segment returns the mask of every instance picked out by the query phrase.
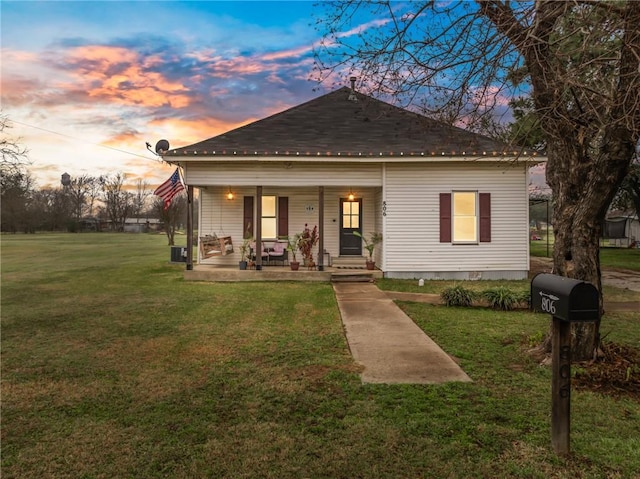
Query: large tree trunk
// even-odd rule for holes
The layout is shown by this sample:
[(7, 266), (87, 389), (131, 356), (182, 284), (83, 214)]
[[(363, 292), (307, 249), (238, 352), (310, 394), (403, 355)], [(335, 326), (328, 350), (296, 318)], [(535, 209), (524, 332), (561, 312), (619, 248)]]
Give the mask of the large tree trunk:
[[(597, 115), (584, 115), (577, 94), (562, 81), (567, 76), (567, 66), (558, 60), (549, 40), (558, 16), (571, 6), (568, 2), (546, 2), (538, 5), (531, 35), (524, 36), (518, 29), (511, 36), (525, 58), (531, 77), (533, 89), (532, 95), (547, 140), (548, 158), (546, 170), (548, 183), (552, 190), (555, 203), (553, 225), (555, 239), (554, 250), (554, 272), (559, 275), (587, 281), (593, 284), (600, 293), (600, 314), (603, 310), (599, 247), (601, 228), (607, 210), (630, 165), (638, 138), (637, 126), (640, 107), (637, 101), (638, 64), (640, 36), (637, 27), (640, 16), (640, 6), (634, 2), (625, 3), (624, 18), (625, 33), (622, 42), (620, 68), (609, 106), (600, 110)], [(600, 320), (595, 323), (577, 324), (572, 325), (572, 357), (576, 360), (590, 359), (598, 349), (600, 338)], [(509, 35), (508, 17), (498, 8), (486, 12), (497, 21), (497, 26)], [(550, 341), (544, 345), (550, 348)]]
[[(627, 172), (633, 150), (630, 131), (606, 129), (599, 151), (595, 152), (596, 158), (588, 158), (593, 145), (586, 139), (581, 139), (579, 129), (572, 142), (564, 141), (552, 141), (549, 147), (549, 158), (547, 168), (547, 181), (552, 189), (555, 201), (553, 227), (555, 240), (553, 256), (555, 273), (567, 277), (584, 280), (593, 284), (600, 293), (600, 313), (603, 313), (603, 303), (599, 254), (599, 244), (602, 226), (608, 206)], [(600, 321), (593, 323), (573, 323), (572, 328), (572, 356), (577, 360), (592, 359), (599, 346), (600, 338)]]

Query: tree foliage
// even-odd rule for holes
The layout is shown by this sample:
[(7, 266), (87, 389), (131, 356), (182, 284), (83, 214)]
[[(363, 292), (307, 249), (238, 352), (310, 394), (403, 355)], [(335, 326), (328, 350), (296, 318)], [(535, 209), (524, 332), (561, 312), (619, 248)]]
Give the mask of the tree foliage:
[(34, 186), (32, 178), (27, 169), (28, 162), (27, 149), (20, 144), (20, 140), (9, 136), (8, 131), (12, 126), (7, 116), (0, 113), (0, 218), (0, 230), (10, 232), (33, 232), (33, 222), (31, 216), (32, 207), (31, 203)]
[(102, 189), (103, 195), (104, 211), (113, 231), (124, 231), (125, 220), (130, 216), (134, 209), (134, 201), (133, 194), (127, 191), (124, 186), (126, 175), (123, 173), (116, 173), (116, 174), (102, 178)]
[(74, 224), (72, 220), (70, 199), (63, 188), (53, 188), (49, 187), (36, 190), (33, 195), (33, 215), (37, 230), (55, 231), (74, 230)]
[(611, 208), (623, 212), (628, 212), (635, 211), (636, 216), (640, 218), (640, 159), (637, 155), (635, 159), (630, 167), (629, 172), (623, 181), (612, 203)]
[(0, 111), (0, 170), (3, 175), (24, 172), (24, 167), (29, 164), (27, 147), (21, 146), (20, 139), (9, 136), (5, 130), (12, 128), (11, 123), (8, 117)]
[(146, 181), (142, 179), (138, 179), (136, 182), (136, 189), (133, 198), (133, 212), (135, 216), (139, 218), (143, 213), (147, 203), (147, 199), (151, 196), (151, 191), (149, 185)]
[(92, 216), (94, 203), (104, 179), (99, 177), (95, 177), (85, 174), (71, 179), (69, 185), (64, 190), (68, 196), (71, 204), (73, 218), (77, 223), (85, 216)]
[(183, 192), (173, 198), (168, 208), (165, 209), (163, 200), (159, 197), (155, 197), (153, 209), (158, 217), (160, 217), (163, 223), (169, 246), (175, 245), (175, 236), (176, 232), (180, 226), (186, 223), (187, 205), (187, 194)]

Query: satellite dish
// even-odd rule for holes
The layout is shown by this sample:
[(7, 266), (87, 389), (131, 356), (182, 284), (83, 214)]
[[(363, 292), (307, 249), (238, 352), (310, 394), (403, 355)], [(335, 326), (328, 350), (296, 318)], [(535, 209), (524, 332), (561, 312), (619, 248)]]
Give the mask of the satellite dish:
[(170, 146), (168, 141), (164, 139), (161, 139), (156, 143), (155, 150), (158, 155), (162, 155), (166, 153), (169, 149)]

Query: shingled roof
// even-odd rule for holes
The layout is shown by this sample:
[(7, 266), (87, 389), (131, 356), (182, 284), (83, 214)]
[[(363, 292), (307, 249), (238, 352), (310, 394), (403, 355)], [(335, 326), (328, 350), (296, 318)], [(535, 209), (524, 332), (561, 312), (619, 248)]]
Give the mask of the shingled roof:
[(379, 157), (415, 155), (424, 156), (448, 156), (483, 155), (490, 156), (517, 155), (519, 151), (484, 136), (442, 123), (352, 90), (344, 87), (289, 109), (225, 133), (185, 147), (169, 150), (164, 156), (183, 157), (200, 156), (256, 156), (374, 156)]

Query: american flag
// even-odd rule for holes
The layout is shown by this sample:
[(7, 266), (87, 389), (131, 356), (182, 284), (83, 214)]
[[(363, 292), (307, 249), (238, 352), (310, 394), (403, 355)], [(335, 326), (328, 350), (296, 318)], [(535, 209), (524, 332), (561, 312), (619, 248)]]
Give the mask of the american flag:
[(179, 173), (179, 169), (176, 168), (175, 172), (163, 183), (154, 191), (154, 195), (160, 196), (164, 201), (164, 209), (167, 210), (174, 196), (185, 189), (180, 179)]

